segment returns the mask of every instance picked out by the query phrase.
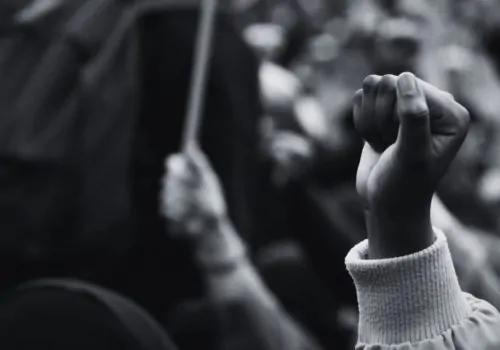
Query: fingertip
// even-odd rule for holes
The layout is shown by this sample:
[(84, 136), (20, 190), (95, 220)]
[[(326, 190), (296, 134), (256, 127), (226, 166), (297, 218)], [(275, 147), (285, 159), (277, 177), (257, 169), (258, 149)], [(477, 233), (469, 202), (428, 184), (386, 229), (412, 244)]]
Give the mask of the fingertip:
[(416, 79), (415, 75), (411, 72), (410, 71), (406, 71), (404, 72), (399, 74), (398, 78), (402, 79), (403, 78), (411, 78)]
[(411, 72), (404, 72), (398, 77), (397, 82), (398, 108), (398, 113), (401, 117), (421, 119), (423, 117), (427, 117), (429, 112), (427, 102), (424, 94), (420, 86), (417, 78)]
[(353, 97), (353, 103), (354, 105), (358, 104), (360, 105), (362, 101), (363, 89), (358, 89), (355, 93)]
[(410, 72), (405, 72), (400, 74), (397, 80), (397, 86), (398, 96), (401, 98), (414, 97), (422, 94), (417, 80), (415, 76)]

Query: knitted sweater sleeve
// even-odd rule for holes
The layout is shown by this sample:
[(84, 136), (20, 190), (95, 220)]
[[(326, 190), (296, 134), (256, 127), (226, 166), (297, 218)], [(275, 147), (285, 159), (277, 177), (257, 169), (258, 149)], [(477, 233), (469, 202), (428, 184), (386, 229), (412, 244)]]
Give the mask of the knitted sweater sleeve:
[(367, 259), (368, 241), (363, 241), (352, 249), (346, 257), (346, 266), (353, 279), (356, 286), (360, 316), (357, 350), (365, 350), (460, 349), (473, 349), (478, 350), (500, 349), (500, 313), (488, 303), (462, 291), (458, 282), (445, 235), (436, 229), (436, 239), (433, 245), (426, 249), (411, 255), (389, 259), (373, 260)]

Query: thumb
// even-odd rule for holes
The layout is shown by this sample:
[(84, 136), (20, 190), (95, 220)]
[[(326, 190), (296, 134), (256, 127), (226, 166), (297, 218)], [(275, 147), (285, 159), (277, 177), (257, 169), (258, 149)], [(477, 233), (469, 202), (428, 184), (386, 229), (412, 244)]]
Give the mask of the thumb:
[(197, 176), (203, 176), (206, 172), (211, 170), (211, 166), (208, 160), (202, 150), (196, 145), (191, 146), (186, 153), (190, 165)]
[(204, 152), (197, 146), (193, 146), (188, 150), (187, 155), (192, 172), (197, 182), (197, 186), (203, 186), (207, 184), (207, 182), (210, 183), (218, 182), (217, 176), (210, 162)]
[(417, 79), (413, 74), (407, 72), (400, 75), (397, 82), (397, 111), (399, 118), (400, 126), (397, 143), (401, 151), (405, 158), (412, 157), (412, 158), (426, 156), (430, 150), (431, 142), (430, 116), (424, 92)]

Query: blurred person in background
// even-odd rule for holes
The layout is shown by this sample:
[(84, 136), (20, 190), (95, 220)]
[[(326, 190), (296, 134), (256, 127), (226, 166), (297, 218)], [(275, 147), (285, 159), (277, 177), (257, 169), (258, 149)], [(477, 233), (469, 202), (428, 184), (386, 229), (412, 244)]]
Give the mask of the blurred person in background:
[[(344, 137), (344, 126), (340, 127), (331, 124), (322, 107), (308, 84), (288, 69), (277, 64), (273, 59), (273, 52), (279, 51), (287, 37), (281, 34), (278, 44), (263, 50), (276, 26), (260, 24), (249, 28), (245, 36), (263, 57), (260, 69), (261, 93), (265, 115), (262, 125), (263, 151), (272, 169), (274, 201), (267, 205), (275, 220), (276, 229), (272, 236), (263, 237), (261, 252), (257, 256), (262, 263), (258, 263), (264, 277), (275, 293), (286, 301), (285, 305), (303, 324), (308, 326), (324, 345), (342, 342), (340, 337), (349, 342), (350, 334), (338, 320), (345, 298), (351, 299), (351, 306), (355, 304), (354, 291), (348, 275), (341, 266), (344, 257), (350, 246), (364, 237), (363, 233), (354, 239), (343, 237), (353, 235), (355, 223), (345, 216), (344, 204), (355, 208), (357, 201), (353, 180), (356, 169), (356, 159), (349, 150), (351, 146), (349, 137)], [(314, 276), (315, 281), (307, 284), (317, 286), (314, 290), (315, 298), (307, 297), (310, 289), (300, 288), (290, 289), (279, 275), (287, 275), (291, 278), (309, 280), (309, 276)], [(333, 196), (330, 191), (326, 193), (321, 189), (335, 187), (340, 181), (352, 181), (351, 190), (340, 196)], [(339, 232), (339, 237), (330, 234), (333, 229)], [(350, 119), (346, 118), (347, 130), (354, 130), (348, 126)], [(336, 295), (333, 299), (327, 296), (329, 292)], [(362, 228), (362, 215), (357, 222)], [(354, 144), (359, 145), (359, 139), (355, 138)], [(330, 266), (340, 267), (332, 270)]]
[[(161, 188), (160, 180), (164, 174), (164, 158), (179, 149), (184, 121), (192, 63), (194, 40), (199, 17), (197, 7), (146, 17), (140, 25), (142, 42), (141, 59), (144, 75), (142, 90), (143, 102), (137, 133), (133, 171), (134, 177), (135, 208), (138, 214), (140, 231), (148, 237), (129, 269), (137, 271), (137, 281), (131, 280), (144, 303), (159, 313), (179, 307), (179, 302), (200, 298), (203, 294), (202, 275), (191, 260), (192, 241), (180, 236), (171, 235), (158, 208), (158, 194)], [(260, 154), (259, 141), (259, 123), (263, 114), (260, 103), (258, 75), (258, 63), (254, 54), (234, 27), (234, 11), (221, 11), (217, 16), (206, 90), (206, 99), (203, 124), (200, 131), (200, 142), (220, 179), (228, 201), (228, 214), (237, 229), (249, 244), (249, 250), (253, 251), (259, 237), (273, 231), (267, 227), (272, 217), (266, 207), (270, 182), (267, 167)], [(170, 276), (172, 283), (166, 283), (157, 276)], [(187, 336), (187, 341), (194, 338)]]
[[(366, 141), (357, 176), (357, 189), (365, 202), (368, 239), (351, 250), (346, 259), (347, 267), (357, 286), (360, 316), (357, 348), (405, 348), (409, 342), (416, 348), (450, 349), (456, 346), (473, 346), (478, 349), (489, 349), (499, 345), (500, 339), (496, 331), (500, 325), (500, 313), (487, 303), (463, 293), (458, 283), (445, 236), (431, 227), (431, 199), (437, 183), (464, 140), (469, 121), (468, 113), (446, 93), (416, 79), (408, 72), (398, 78), (394, 76), (371, 76), (366, 79), (363, 89), (356, 94), (355, 126)], [(244, 250), (236, 233), (227, 222), (221, 225), (220, 218), (225, 217), (225, 202), (215, 176), (199, 152), (191, 148), (189, 153), (179, 157), (171, 157), (168, 166), (172, 168), (165, 182), (164, 204), (164, 211), (172, 226), (199, 241), (199, 251), (194, 255), (201, 268), (206, 267), (208, 291), (213, 301), (223, 303), (232, 300), (244, 305), (255, 304), (250, 313), (234, 313), (230, 320), (240, 316), (247, 320), (246, 330), (258, 329), (248, 337), (261, 344), (280, 344), (287, 339), (294, 339), (294, 333), (280, 333), (288, 323), (279, 317), (273, 325), (260, 321), (261, 328), (250, 322), (259, 318), (257, 310), (278, 311), (265, 301), (267, 293), (244, 256)], [(392, 130), (396, 106), (400, 125), (397, 138), (376, 128), (379, 123), (388, 124), (382, 130)], [(428, 144), (439, 138), (443, 147), (434, 149), (432, 156), (425, 156), (426, 166), (422, 170), (419, 156), (428, 151)], [(219, 288), (231, 279), (233, 288)], [(386, 89), (377, 89), (376, 84), (385, 84)], [(213, 269), (217, 264), (220, 275), (216, 275)], [(418, 166), (421, 175), (414, 177)], [(389, 144), (380, 149), (383, 140)], [(438, 115), (442, 123), (436, 123)]]
[(74, 280), (65, 280), (57, 279), (51, 280), (43, 279), (28, 282), (1, 294), (0, 301), (0, 341), (4, 350), (26, 350), (35, 348), (46, 349), (68, 349), (83, 350), (98, 349), (173, 350), (177, 349), (160, 324), (135, 303), (109, 290), (87, 283)]
[(247, 246), (239, 235), (228, 217), (226, 203), (219, 181), (207, 159), (199, 149), (193, 147), (186, 155), (177, 154), (169, 157), (166, 164), (167, 170), (162, 195), (163, 212), (168, 221), (171, 234), (185, 236), (194, 244), (193, 259), (203, 276), (209, 306), (212, 310), (213, 322), (218, 323), (218, 349), (321, 349), (314, 340), (290, 318), (282, 308), (279, 302), (267, 288), (247, 254)]
[(432, 201), (431, 216), (433, 225), (443, 231), (447, 238), (455, 267), (460, 284), (463, 290), (473, 294), (478, 297), (487, 301), (500, 310), (500, 261), (498, 252), (500, 249), (500, 240), (495, 236), (490, 233), (466, 226), (457, 217), (456, 218), (435, 194)]
[[(500, 137), (499, 136), (498, 118), (499, 110), (496, 90), (491, 88), (492, 86), (488, 78), (498, 76), (499, 59), (498, 44), (500, 21), (498, 14), (500, 7), (500, 2), (487, 0), (483, 1), (470, 1), (465, 0), (456, 2), (454, 9), (457, 17), (469, 30), (474, 35), (477, 42), (477, 51), (486, 55), (489, 59), (488, 63), (491, 67), (483, 73), (479, 79), (475, 80), (470, 78), (465, 81), (466, 84), (476, 86), (477, 93), (474, 97), (479, 96), (489, 103), (484, 107), (485, 112), (489, 114), (491, 119), (490, 126), (490, 137), (491, 141), (489, 147), (484, 156), (485, 168), (486, 168), (479, 184), (479, 196), (488, 206), (493, 216), (498, 217), (497, 213), (499, 208), (499, 203), (500, 193), (498, 184), (500, 179), (499, 164)], [(474, 63), (470, 63), (476, 70), (480, 69), (485, 64), (475, 59)], [(498, 222), (496, 222), (497, 230), (498, 233)]]
[[(356, 164), (361, 148), (360, 139), (353, 136), (354, 126), (350, 117), (352, 92), (346, 88), (338, 93), (323, 92), (320, 105), (311, 98), (310, 86), (304, 87), (282, 69), (268, 64), (260, 65), (234, 29), (231, 16), (220, 14), (208, 90), (207, 117), (202, 132), (202, 142), (228, 196), (229, 214), (235, 225), (252, 247), (259, 246), (275, 235), (286, 236), (292, 232), (312, 254), (315, 268), (320, 270), (340, 301), (345, 293), (353, 300), (352, 284), (344, 283), (346, 274), (341, 264), (347, 248), (364, 237), (362, 213), (357, 196), (353, 199)], [(193, 39), (197, 22), (197, 9), (187, 9), (164, 15), (151, 15), (140, 23), (142, 62), (145, 77), (141, 89), (143, 100), (134, 149), (133, 188), (140, 232), (146, 233), (130, 254), (120, 261), (110, 284), (134, 297), (160, 319), (181, 300), (203, 294), (200, 273), (191, 259), (192, 241), (168, 235), (164, 236), (165, 226), (158, 208), (159, 179), (164, 175), (163, 162), (165, 155), (177, 151), (185, 106)], [(263, 123), (259, 94), (266, 90), (259, 86), (259, 72), (283, 72), (292, 88), (274, 110), (266, 103), (266, 112), (274, 114)], [(361, 64), (351, 56), (343, 61), (349, 69), (343, 74), (350, 86), (359, 86), (358, 75), (366, 69), (371, 70), (371, 66)], [(381, 43), (376, 61), (383, 67), (387, 60), (392, 64), (399, 60), (391, 59), (402, 55)], [(258, 124), (268, 132), (265, 149), (271, 164), (264, 164), (261, 159)], [(350, 183), (346, 196), (334, 196), (323, 188), (334, 187), (340, 182)], [(325, 113), (321, 110), (328, 99), (339, 101), (338, 96), (348, 96), (349, 103), (328, 106)], [(347, 238), (331, 235), (332, 224), (339, 233), (348, 233)], [(159, 275), (167, 275), (178, 283), (163, 283)], [(351, 217), (358, 220), (345, 220), (346, 208), (353, 208)], [(321, 191), (311, 191), (311, 185), (321, 184)], [(284, 197), (274, 196), (276, 192), (287, 192)], [(339, 292), (338, 285), (345, 286), (346, 292)], [(389, 19), (385, 28), (394, 28)], [(275, 83), (282, 81), (270, 74)], [(330, 112), (341, 116), (333, 119)], [(236, 89), (234, 77), (239, 77)], [(277, 118), (281, 111), (284, 118)], [(387, 30), (389, 38), (393, 31)], [(170, 54), (173, 47), (176, 55)], [(312, 171), (317, 167), (323, 170)]]
[[(2, 236), (6, 243), (0, 257), (4, 289), (26, 280), (45, 276), (83, 278), (118, 291), (137, 302), (163, 323), (168, 313), (182, 301), (202, 295), (201, 277), (190, 258), (190, 242), (167, 235), (158, 203), (164, 158), (179, 149), (186, 112), (195, 38), (199, 20), (199, 1), (138, 14), (137, 22), (127, 23), (131, 4), (119, 1), (52, 1), (38, 0), (16, 4), (1, 32), (7, 36), (1, 43), (2, 50), (1, 69), (8, 81), (2, 84), (2, 99), (1, 180)], [(258, 191), (270, 182), (260, 155), (258, 129), (261, 114), (256, 58), (233, 26), (233, 11), (217, 12), (212, 56), (207, 87), (205, 118), (200, 137), (228, 196), (229, 216), (252, 247), (252, 236), (266, 231), (260, 203), (266, 203), (266, 191)], [(71, 183), (70, 192), (55, 170), (73, 170), (63, 178)], [(109, 33), (123, 35), (118, 42), (110, 42)], [(112, 57), (104, 65), (97, 63), (110, 52)], [(72, 129), (74, 120), (83, 123)], [(0, 9), (9, 4), (0, 1)], [(44, 35), (30, 28), (40, 29)]]

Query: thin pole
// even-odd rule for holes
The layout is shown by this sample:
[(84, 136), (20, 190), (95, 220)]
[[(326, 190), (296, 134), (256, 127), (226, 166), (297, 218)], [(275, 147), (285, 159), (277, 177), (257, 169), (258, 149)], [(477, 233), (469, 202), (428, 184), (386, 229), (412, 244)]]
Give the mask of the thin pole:
[(194, 53), (194, 61), (189, 98), (187, 106), (188, 110), (186, 116), (182, 141), (182, 151), (185, 152), (197, 141), (198, 135), (202, 120), (202, 110), (204, 103), (205, 90), (207, 77), (208, 65), (210, 61), (212, 40), (215, 24), (217, 0), (202, 0), (201, 14), (201, 18), (197, 34)]

